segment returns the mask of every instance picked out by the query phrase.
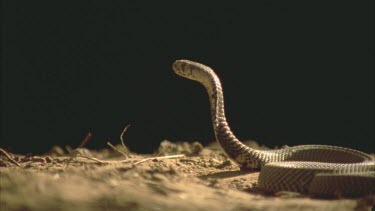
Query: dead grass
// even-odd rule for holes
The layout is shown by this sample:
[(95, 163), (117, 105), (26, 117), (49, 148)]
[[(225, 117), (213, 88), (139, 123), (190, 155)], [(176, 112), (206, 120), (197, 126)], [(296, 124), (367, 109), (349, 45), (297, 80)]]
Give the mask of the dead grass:
[[(261, 192), (256, 187), (258, 172), (241, 172), (237, 166), (225, 156), (219, 146), (215, 144), (205, 147), (198, 143), (173, 143), (165, 141), (160, 144), (158, 155), (140, 155), (126, 151), (126, 156), (112, 149), (105, 149), (98, 151), (87, 150), (81, 147), (76, 154), (64, 154), (64, 150), (56, 146), (48, 153), (41, 156), (34, 156), (12, 155), (3, 151), (0, 158), (0, 204), (1, 210), (321, 210), (370, 210), (375, 200), (374, 196), (360, 199), (315, 199), (308, 196), (292, 193), (279, 193), (275, 195), (268, 195)], [(125, 153), (124, 144), (113, 147)]]

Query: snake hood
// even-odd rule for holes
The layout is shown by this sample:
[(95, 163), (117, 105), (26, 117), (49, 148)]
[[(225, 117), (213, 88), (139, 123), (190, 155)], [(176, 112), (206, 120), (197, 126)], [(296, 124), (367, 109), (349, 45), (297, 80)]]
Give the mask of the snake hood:
[(213, 71), (212, 69), (207, 66), (204, 65), (199, 63), (187, 60), (177, 60), (173, 63), (172, 67), (176, 74), (189, 79), (197, 81), (204, 85), (208, 91), (211, 91), (212, 87), (212, 83), (213, 81), (220, 84), (220, 81), (217, 76)]

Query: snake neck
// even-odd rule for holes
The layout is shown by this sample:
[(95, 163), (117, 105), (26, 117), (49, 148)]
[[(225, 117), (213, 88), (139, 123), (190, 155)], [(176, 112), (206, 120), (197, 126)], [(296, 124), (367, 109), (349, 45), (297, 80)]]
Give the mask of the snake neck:
[(200, 82), (207, 90), (209, 97), (212, 121), (214, 131), (217, 142), (220, 144), (227, 156), (236, 162), (243, 169), (259, 169), (264, 162), (264, 153), (246, 146), (237, 139), (231, 130), (227, 122), (224, 109), (224, 101), (222, 88), (220, 80), (213, 70), (209, 67), (199, 63), (187, 60), (176, 60), (172, 66), (173, 70), (179, 75), (186, 78)]
[(209, 96), (212, 121), (214, 131), (217, 142), (219, 143), (227, 155), (228, 156), (237, 163), (238, 163), (240, 167), (248, 169), (249, 168), (253, 169), (260, 168), (259, 151), (251, 148), (245, 145), (237, 139), (231, 130), (226, 119), (224, 105), (224, 100), (222, 88), (221, 83), (218, 77), (213, 72), (210, 75), (210, 80), (201, 81), (204, 86), (205, 86)]

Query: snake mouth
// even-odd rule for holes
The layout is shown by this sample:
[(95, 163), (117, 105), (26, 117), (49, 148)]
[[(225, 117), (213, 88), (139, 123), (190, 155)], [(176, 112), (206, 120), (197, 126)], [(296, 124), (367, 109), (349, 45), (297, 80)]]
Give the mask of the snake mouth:
[(174, 72), (178, 73), (180, 71), (181, 67), (180, 68), (181, 64), (181, 60), (176, 60), (172, 65), (172, 70), (173, 68)]

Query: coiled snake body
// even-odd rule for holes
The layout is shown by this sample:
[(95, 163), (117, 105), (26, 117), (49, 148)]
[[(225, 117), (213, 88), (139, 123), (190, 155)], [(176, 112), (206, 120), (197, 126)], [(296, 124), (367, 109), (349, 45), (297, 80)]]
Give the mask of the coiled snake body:
[(324, 197), (356, 197), (375, 193), (375, 162), (374, 158), (367, 154), (356, 150), (336, 146), (318, 145), (302, 145), (283, 149), (271, 150), (259, 150), (248, 147), (239, 141), (232, 132), (226, 120), (224, 109), (224, 103), (222, 87), (219, 79), (211, 68), (199, 63), (186, 60), (176, 60), (172, 67), (177, 74), (186, 78), (200, 82), (206, 89), (209, 96), (211, 113), (214, 132), (217, 140), (227, 155), (239, 165), (243, 169), (261, 169), (258, 180), (258, 187), (268, 192), (289, 191), (311, 194)]

